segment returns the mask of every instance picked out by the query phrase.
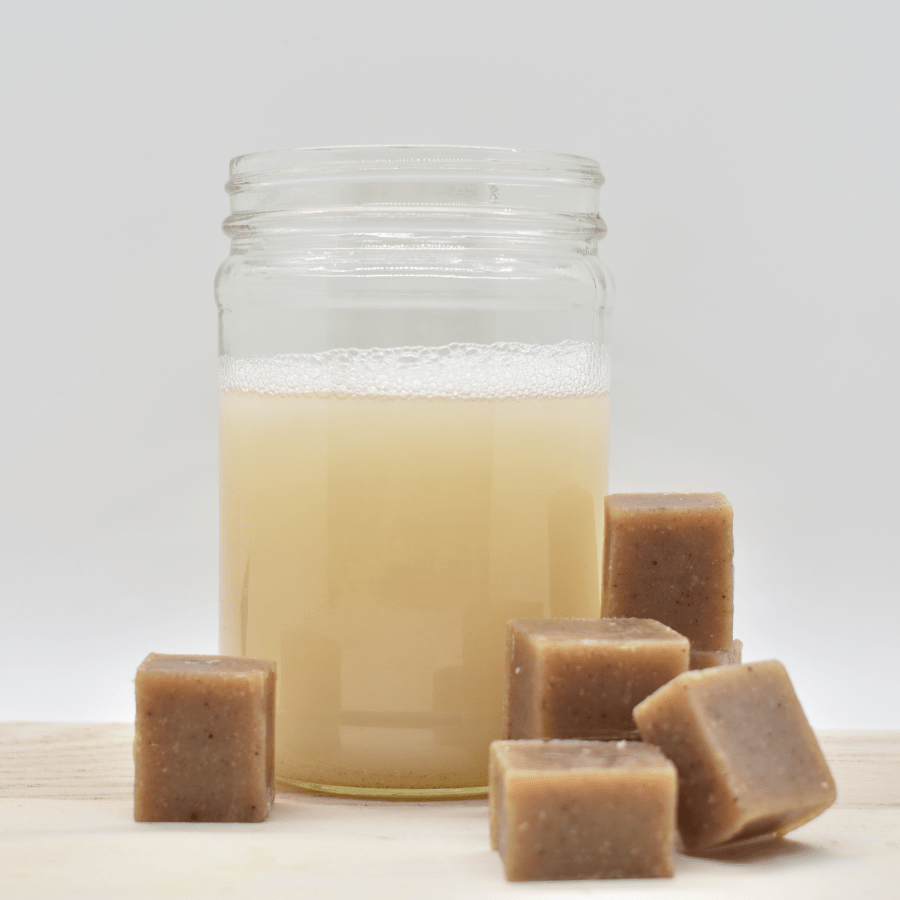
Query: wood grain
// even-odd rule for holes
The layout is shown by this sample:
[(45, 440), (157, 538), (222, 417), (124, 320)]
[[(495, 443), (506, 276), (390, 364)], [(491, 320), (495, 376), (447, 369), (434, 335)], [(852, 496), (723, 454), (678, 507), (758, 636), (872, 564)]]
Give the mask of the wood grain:
[(134, 724), (2, 723), (0, 727), (0, 797), (13, 798), (94, 799), (120, 799), (132, 796), (134, 772), (132, 750)]
[[(133, 725), (129, 723), (100, 724), (22, 723), (0, 723), (0, 798), (92, 799), (126, 799), (131, 797), (133, 785)], [(850, 808), (900, 807), (900, 732), (853, 732), (827, 731), (819, 733), (820, 741), (837, 783), (839, 794), (836, 806)]]

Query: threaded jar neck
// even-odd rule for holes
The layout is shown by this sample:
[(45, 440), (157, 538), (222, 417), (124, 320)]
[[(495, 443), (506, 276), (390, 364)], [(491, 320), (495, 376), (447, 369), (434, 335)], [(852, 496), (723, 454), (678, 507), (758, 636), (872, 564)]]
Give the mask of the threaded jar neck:
[(389, 146), (304, 149), (249, 154), (232, 159), (226, 190), (231, 196), (231, 214), (222, 225), (225, 233), (234, 239), (296, 234), (353, 234), (416, 240), (440, 239), (444, 236), (491, 234), (595, 242), (606, 234), (606, 226), (599, 214), (599, 189), (604, 179), (597, 162), (583, 157), (551, 153), (484, 148)]

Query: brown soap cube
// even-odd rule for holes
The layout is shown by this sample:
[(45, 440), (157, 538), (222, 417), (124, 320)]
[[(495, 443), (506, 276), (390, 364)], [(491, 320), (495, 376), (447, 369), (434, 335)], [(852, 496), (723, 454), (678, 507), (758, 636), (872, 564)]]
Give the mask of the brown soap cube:
[(510, 739), (545, 738), (640, 740), (632, 715), (634, 706), (662, 685), (687, 669), (689, 654), (688, 639), (656, 621), (642, 619), (558, 618), (517, 618), (508, 622), (506, 695), (503, 737)]
[(784, 667), (776, 660), (690, 671), (669, 682), (635, 708), (634, 715), (644, 740), (657, 745), (675, 763), (679, 774), (678, 824), (686, 849), (697, 852), (736, 839), (766, 834), (782, 835), (821, 814), (836, 798), (835, 784), (815, 736), (803, 712)]
[(602, 616), (652, 618), (664, 623), (688, 638), (694, 650), (727, 650), (732, 647), (733, 597), (733, 512), (728, 500), (720, 493), (696, 494), (616, 494), (605, 497), (602, 608)]
[(743, 645), (740, 640), (734, 639), (730, 650), (716, 651), (691, 650), (690, 655), (689, 669), (696, 670), (708, 668), (716, 666), (740, 664), (742, 660), (742, 651)]
[(214, 656), (185, 656), (150, 653), (138, 668), (136, 677), (135, 788), (135, 821), (259, 822), (266, 818), (274, 798), (274, 732), (275, 662), (264, 660)]
[(500, 852), (508, 881), (604, 878), (670, 877), (673, 873), (677, 779), (675, 768), (656, 748), (642, 743), (526, 740), (492, 742), (490, 750), (490, 802), (492, 847)]

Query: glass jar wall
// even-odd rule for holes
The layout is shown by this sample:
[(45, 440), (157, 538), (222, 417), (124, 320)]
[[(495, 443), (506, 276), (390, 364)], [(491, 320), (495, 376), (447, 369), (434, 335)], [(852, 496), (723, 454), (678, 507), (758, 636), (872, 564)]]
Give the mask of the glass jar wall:
[(341, 793), (416, 797), (483, 793), (487, 782), (487, 746), (501, 734), (506, 620), (518, 616), (598, 616), (602, 499), (607, 489), (609, 368), (605, 337), (612, 283), (596, 252), (606, 228), (597, 212), (601, 170), (589, 159), (545, 153), (446, 147), (362, 147), (260, 153), (233, 159), (228, 186), (232, 211), (224, 226), (233, 246), (216, 279), (221, 359), (221, 651), (278, 661), (276, 769), (282, 783)]

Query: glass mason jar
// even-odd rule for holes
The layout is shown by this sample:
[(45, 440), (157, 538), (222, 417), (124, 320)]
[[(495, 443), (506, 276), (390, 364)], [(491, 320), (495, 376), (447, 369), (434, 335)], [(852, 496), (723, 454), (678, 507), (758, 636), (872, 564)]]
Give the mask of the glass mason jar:
[(221, 652), (274, 659), (278, 666), (276, 770), (281, 783), (330, 792), (401, 797), (478, 795), (487, 789), (488, 742), (502, 735), (506, 621), (515, 616), (599, 616), (598, 560), (607, 487), (609, 367), (605, 341), (613, 284), (596, 251), (606, 228), (597, 211), (601, 169), (590, 159), (546, 153), (447, 147), (350, 147), (250, 154), (230, 162), (231, 214), (222, 226), (233, 244), (216, 280), (221, 362)]

